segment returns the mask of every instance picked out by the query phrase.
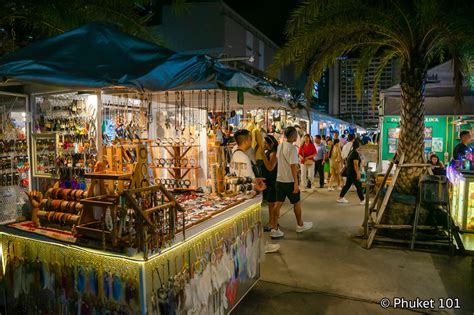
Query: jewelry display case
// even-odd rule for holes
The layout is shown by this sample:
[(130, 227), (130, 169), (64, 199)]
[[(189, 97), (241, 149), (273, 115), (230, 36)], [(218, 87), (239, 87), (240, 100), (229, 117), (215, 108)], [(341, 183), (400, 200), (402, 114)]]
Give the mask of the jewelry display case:
[(53, 178), (56, 176), (56, 159), (58, 152), (58, 147), (59, 137), (57, 133), (51, 132), (53, 133), (38, 133), (32, 135), (32, 169), (33, 171), (32, 176), (34, 177)]

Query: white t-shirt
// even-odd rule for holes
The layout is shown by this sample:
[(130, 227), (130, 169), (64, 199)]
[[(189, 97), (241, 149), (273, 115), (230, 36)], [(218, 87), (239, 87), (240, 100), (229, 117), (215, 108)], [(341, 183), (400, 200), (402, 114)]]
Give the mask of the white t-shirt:
[(277, 155), (278, 160), (277, 177), (277, 182), (289, 183), (293, 183), (294, 179), (291, 170), (291, 164), (299, 164), (298, 158), (298, 154), (297, 150), (294, 145), (290, 143), (285, 141), (278, 146)]
[(248, 156), (244, 152), (240, 150), (235, 150), (232, 156), (232, 158), (230, 164), (230, 169), (231, 173), (235, 173), (238, 177), (246, 177), (255, 178), (255, 175), (252, 168), (252, 164)]
[(342, 158), (345, 159), (347, 158), (352, 148), (352, 146), (353, 142), (347, 142), (343, 147), (341, 153)]

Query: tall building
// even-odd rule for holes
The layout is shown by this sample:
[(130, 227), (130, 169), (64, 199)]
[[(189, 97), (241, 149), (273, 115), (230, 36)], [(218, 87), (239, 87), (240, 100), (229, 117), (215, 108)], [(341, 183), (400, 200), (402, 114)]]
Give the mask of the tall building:
[[(378, 109), (380, 101), (378, 97), (376, 99), (376, 104), (372, 106), (372, 95), (374, 84), (374, 79), (377, 69), (380, 64), (380, 59), (374, 59), (367, 70), (363, 87), (362, 96), (361, 101), (356, 98), (355, 78), (358, 59), (340, 58), (329, 70), (330, 83), (329, 92), (329, 101), (330, 105), (329, 113), (349, 122), (368, 128), (373, 128), (377, 126), (378, 122)], [(396, 83), (397, 72), (395, 61), (391, 61), (384, 69), (378, 84), (378, 91), (388, 88)]]
[[(263, 75), (265, 71), (272, 61), (278, 45), (221, 0), (210, 1), (190, 1), (187, 10), (180, 14), (176, 14), (170, 5), (163, 6), (161, 24), (155, 28), (170, 49), (181, 52), (204, 53), (222, 59), (238, 59), (233, 61), (227, 61), (232, 66), (246, 71), (256, 75)], [(291, 69), (286, 69), (280, 73), (279, 79), (289, 86), (295, 86), (295, 80)], [(244, 56), (253, 57), (252, 61), (242, 60)]]

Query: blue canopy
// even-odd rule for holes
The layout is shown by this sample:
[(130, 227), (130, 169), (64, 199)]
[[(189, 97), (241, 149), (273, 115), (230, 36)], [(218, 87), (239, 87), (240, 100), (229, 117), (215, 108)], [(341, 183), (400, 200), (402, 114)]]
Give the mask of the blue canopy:
[(32, 44), (3, 58), (0, 62), (0, 77), (3, 82), (12, 79), (23, 82), (36, 83), (82, 89), (110, 89), (123, 88), (141, 91), (159, 91), (181, 89), (221, 89), (247, 91), (256, 94), (275, 94), (275, 90), (270, 82), (241, 71), (232, 69), (205, 55), (181, 54), (121, 32), (112, 27), (97, 22), (93, 22), (68, 32)]

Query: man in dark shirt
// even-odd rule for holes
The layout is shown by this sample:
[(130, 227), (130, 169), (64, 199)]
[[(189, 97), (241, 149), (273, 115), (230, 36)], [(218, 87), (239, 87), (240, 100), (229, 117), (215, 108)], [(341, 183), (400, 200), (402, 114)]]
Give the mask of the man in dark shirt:
[(458, 160), (460, 160), (470, 149), (468, 145), (471, 141), (471, 135), (469, 130), (462, 130), (460, 134), (461, 142), (454, 148), (453, 155), (453, 159)]

